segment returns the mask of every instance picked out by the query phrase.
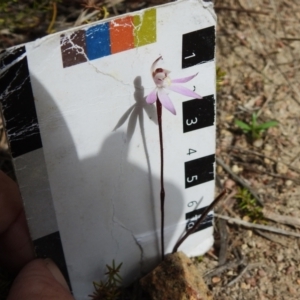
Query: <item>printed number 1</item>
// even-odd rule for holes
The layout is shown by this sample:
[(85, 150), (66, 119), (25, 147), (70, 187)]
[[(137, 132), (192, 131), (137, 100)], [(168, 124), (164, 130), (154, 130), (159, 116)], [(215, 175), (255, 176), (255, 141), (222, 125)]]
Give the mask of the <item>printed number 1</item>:
[(196, 175), (192, 176), (190, 179), (190, 177), (186, 177), (188, 178), (186, 179), (188, 183), (194, 182), (193, 181), (198, 179), (198, 176)]

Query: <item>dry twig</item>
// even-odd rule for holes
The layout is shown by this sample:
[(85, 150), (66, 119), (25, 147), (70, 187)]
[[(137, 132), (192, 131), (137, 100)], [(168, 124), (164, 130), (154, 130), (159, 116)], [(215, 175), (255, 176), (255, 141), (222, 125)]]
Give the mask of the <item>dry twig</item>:
[(215, 10), (224, 10), (240, 12), (245, 13), (254, 14), (258, 14), (269, 15), (269, 12), (263, 11), (259, 11), (246, 9), (240, 8), (236, 8), (221, 6), (214, 6)]
[(248, 266), (244, 266), (246, 267), (241, 271), (239, 275), (227, 284), (227, 286), (231, 286), (241, 279), (244, 274), (245, 274), (249, 267), (249, 265), (246, 265)]
[(214, 269), (207, 272), (202, 276), (206, 277), (212, 277), (220, 274), (227, 270), (235, 268), (245, 263), (245, 261), (243, 257), (242, 259), (238, 259), (233, 261), (230, 261), (227, 263)]
[(277, 243), (285, 247), (288, 247), (287, 243), (279, 239), (275, 236), (272, 236), (271, 234), (264, 232), (260, 230), (254, 230), (254, 232), (267, 239), (275, 243)]
[(292, 236), (300, 238), (300, 233), (292, 232), (291, 232), (277, 228), (271, 226), (256, 224), (244, 221), (240, 219), (230, 217), (218, 214), (215, 214), (215, 217), (224, 219), (228, 221), (230, 223), (235, 223), (235, 224), (243, 226), (247, 228), (252, 228), (257, 229), (264, 230), (288, 236)]
[(251, 188), (249, 184), (248, 184), (237, 175), (238, 174), (233, 173), (229, 166), (224, 163), (222, 159), (218, 158), (216, 158), (216, 162), (220, 165), (222, 166), (222, 168), (230, 174), (234, 180), (235, 180), (244, 187), (249, 190), (249, 191), (258, 202), (261, 206), (263, 206), (263, 202), (257, 193)]
[(266, 218), (275, 222), (292, 226), (299, 228), (300, 228), (300, 219), (295, 217), (284, 215), (277, 214), (271, 211), (264, 208), (262, 211), (265, 218)]

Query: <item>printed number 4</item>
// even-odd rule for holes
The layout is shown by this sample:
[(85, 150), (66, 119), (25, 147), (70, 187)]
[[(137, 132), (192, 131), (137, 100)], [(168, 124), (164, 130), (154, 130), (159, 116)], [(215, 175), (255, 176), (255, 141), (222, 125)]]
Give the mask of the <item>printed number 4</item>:
[(198, 176), (196, 175), (192, 176), (190, 179), (190, 177), (186, 177), (188, 178), (186, 179), (188, 183), (194, 182), (193, 181), (198, 179)]
[(196, 116), (194, 119), (195, 120), (190, 120), (190, 122), (187, 118), (186, 123), (187, 124), (185, 125), (190, 126), (197, 123), (198, 120)]

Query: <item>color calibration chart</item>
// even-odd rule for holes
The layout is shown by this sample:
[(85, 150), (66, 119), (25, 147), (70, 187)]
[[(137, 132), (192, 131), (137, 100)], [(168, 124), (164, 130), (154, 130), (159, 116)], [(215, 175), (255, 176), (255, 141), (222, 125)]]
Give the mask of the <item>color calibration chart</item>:
[[(17, 179), (25, 205), (26, 213), (37, 257), (50, 257), (57, 263), (66, 277), (76, 299), (88, 299), (93, 290), (92, 282), (104, 279), (105, 265), (112, 262), (123, 263), (121, 273), (125, 285), (131, 283), (152, 269), (160, 261), (160, 165), (159, 142), (156, 107), (145, 102), (146, 97), (155, 87), (150, 70), (152, 63), (162, 55), (162, 67), (171, 71), (170, 75), (172, 79), (187, 77), (199, 73), (191, 81), (181, 84), (201, 95), (203, 99), (195, 99), (173, 92), (168, 93), (178, 114), (174, 115), (163, 108), (162, 121), (164, 142), (165, 204), (165, 249), (168, 254), (185, 231), (193, 226), (204, 210), (214, 199), (215, 135), (215, 31), (216, 19), (211, 2), (199, 0), (181, 0), (164, 5), (108, 19), (51, 35), (33, 42), (6, 50), (0, 56), (0, 98)], [(191, 256), (204, 254), (213, 245), (213, 213), (211, 212), (195, 233), (188, 238), (179, 249)]]

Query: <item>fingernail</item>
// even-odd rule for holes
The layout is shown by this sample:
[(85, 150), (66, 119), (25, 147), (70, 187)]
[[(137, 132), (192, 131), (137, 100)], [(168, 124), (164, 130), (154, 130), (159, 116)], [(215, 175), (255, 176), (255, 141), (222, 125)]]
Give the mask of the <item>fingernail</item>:
[(70, 291), (69, 287), (64, 277), (61, 272), (57, 266), (51, 259), (47, 258), (45, 259), (44, 260), (45, 264), (47, 268), (51, 273), (56, 280), (58, 282), (63, 286), (69, 291)]

